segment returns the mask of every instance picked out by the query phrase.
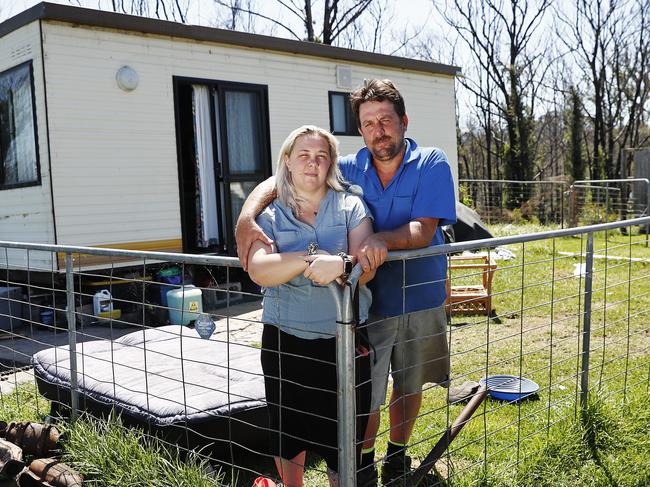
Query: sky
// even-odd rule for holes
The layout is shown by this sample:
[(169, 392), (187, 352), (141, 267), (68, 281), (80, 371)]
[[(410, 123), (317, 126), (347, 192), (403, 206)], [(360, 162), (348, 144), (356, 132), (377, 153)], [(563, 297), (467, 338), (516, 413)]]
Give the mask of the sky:
[[(395, 0), (399, 6), (396, 10), (397, 21), (401, 23), (409, 22), (413, 23), (425, 19), (432, 10), (432, 0)], [(191, 24), (209, 25), (213, 22), (214, 16), (214, 0), (189, 0), (190, 4), (189, 19)], [(40, 2), (42, 0), (0, 0), (0, 21), (16, 14)], [(52, 3), (79, 5), (91, 8), (97, 8), (98, 4), (110, 5), (110, 0), (46, 0)], [(272, 3), (265, 0), (258, 0), (258, 5), (272, 5)]]

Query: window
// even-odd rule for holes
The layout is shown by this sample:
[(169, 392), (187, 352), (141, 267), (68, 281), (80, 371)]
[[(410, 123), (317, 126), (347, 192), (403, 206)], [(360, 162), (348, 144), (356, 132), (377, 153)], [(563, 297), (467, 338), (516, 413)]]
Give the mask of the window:
[(40, 180), (35, 127), (35, 122), (32, 73), (31, 64), (28, 62), (0, 73), (0, 189), (6, 189), (39, 184)]
[(253, 188), (271, 174), (271, 162), (269, 140), (267, 86), (240, 83), (184, 78), (175, 78), (178, 152), (181, 177), (181, 196), (184, 250), (188, 252), (217, 252), (235, 255), (234, 227), (244, 201)]
[(336, 135), (354, 135), (359, 136), (356, 119), (350, 107), (349, 98), (349, 93), (339, 92), (333, 92), (329, 91), (330, 131)]

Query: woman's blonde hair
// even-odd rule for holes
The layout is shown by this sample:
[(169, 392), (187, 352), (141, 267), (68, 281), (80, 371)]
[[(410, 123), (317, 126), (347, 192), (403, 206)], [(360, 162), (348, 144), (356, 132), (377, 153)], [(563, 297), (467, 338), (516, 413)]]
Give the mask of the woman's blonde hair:
[(288, 169), (287, 162), (293, 150), (297, 140), (301, 137), (306, 136), (319, 136), (326, 140), (328, 144), (331, 161), (326, 180), (327, 186), (336, 191), (344, 191), (344, 181), (337, 163), (338, 155), (338, 141), (330, 132), (322, 128), (312, 125), (304, 125), (291, 132), (284, 142), (279, 153), (277, 163), (277, 171), (275, 176), (277, 197), (284, 204), (292, 209), (297, 216), (300, 212), (298, 200), (290, 173)]

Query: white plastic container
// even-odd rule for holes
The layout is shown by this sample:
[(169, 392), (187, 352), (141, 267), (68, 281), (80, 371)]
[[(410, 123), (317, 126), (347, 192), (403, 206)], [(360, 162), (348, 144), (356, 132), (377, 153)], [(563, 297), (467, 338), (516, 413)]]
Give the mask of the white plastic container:
[(98, 317), (107, 317), (112, 315), (113, 311), (113, 305), (111, 293), (107, 290), (103, 289), (94, 294), (93, 299), (93, 307), (94, 315)]
[(169, 310), (169, 320), (172, 325), (187, 325), (191, 322), (196, 320), (203, 310), (202, 299), (202, 291), (191, 285), (186, 285), (181, 288), (171, 290), (167, 292), (167, 298)]

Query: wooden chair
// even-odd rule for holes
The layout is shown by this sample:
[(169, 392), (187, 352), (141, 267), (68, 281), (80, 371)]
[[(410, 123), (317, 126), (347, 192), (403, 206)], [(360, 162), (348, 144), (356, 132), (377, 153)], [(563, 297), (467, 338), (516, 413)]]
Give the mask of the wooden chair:
[[(493, 258), (492, 254), (481, 253), (472, 255), (448, 256), (447, 294), (446, 307), (448, 314), (482, 314), (489, 315), (492, 309), (492, 281), (497, 265)], [(475, 278), (481, 278), (481, 284), (465, 284), (465, 282)], [(455, 270), (466, 270), (466, 272), (451, 274)], [(463, 284), (452, 285), (454, 280)]]

